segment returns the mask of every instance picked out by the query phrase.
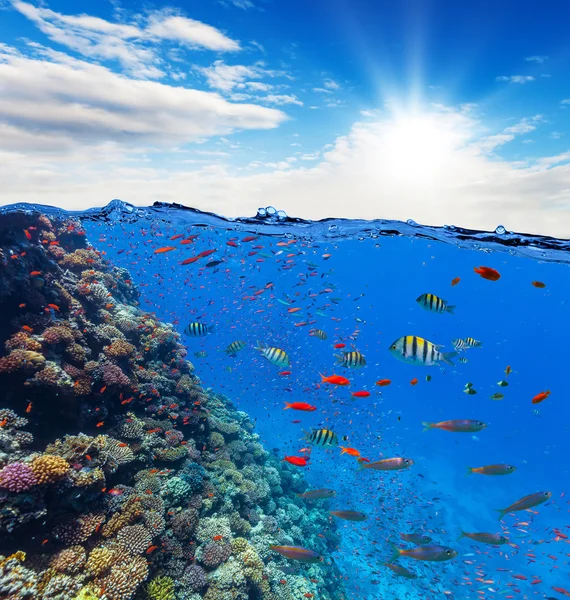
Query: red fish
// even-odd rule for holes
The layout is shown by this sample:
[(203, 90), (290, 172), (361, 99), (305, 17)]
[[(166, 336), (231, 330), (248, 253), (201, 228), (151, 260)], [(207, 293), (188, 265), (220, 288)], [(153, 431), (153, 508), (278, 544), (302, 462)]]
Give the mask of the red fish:
[(370, 392), (366, 391), (356, 391), (358, 392), (353, 392), (351, 395), (354, 397), (361, 398), (365, 398), (370, 396)]
[(410, 382), (410, 385), (415, 386), (418, 382), (417, 378), (413, 378)]
[(346, 344), (342, 343), (338, 343), (334, 345), (335, 350), (336, 349), (340, 349), (346, 347)]
[(473, 269), (478, 274), (483, 278), (491, 281), (495, 281), (499, 280), (501, 276), (500, 276), (499, 272), (492, 268), (483, 266), (481, 266)]
[(152, 545), (147, 549), (145, 553), (148, 555), (152, 554), (158, 547), (157, 545)]
[(537, 288), (541, 288), (541, 289), (546, 287), (546, 284), (542, 283), (544, 282), (536, 281), (531, 281), (532, 285)]
[(452, 280), (451, 285), (453, 286), (457, 285), (460, 281), (460, 279), (461, 278), (457, 277)]
[(209, 256), (215, 252), (217, 251), (214, 249), (210, 249), (212, 250), (206, 250), (202, 252), (197, 256), (201, 257), (205, 257)]
[(336, 375), (326, 376), (319, 374), (321, 377), (321, 383), (329, 383), (333, 385), (345, 386), (350, 384), (350, 381), (346, 378), (342, 376)]
[(176, 247), (170, 246), (165, 246), (167, 247), (162, 247), (155, 250), (154, 249), (154, 254), (159, 254), (169, 252), (176, 249)]
[(292, 421), (291, 422), (291, 423), (296, 424), (302, 423), (300, 422), (302, 421), (297, 419)]
[(24, 229), (24, 232), (27, 239), (30, 240), (32, 239), (32, 237), (28, 230), (26, 229)]
[(110, 495), (115, 496), (119, 496), (123, 494), (123, 491), (115, 488), (114, 488), (108, 491), (109, 496)]
[(550, 395), (550, 391), (548, 389), (547, 391), (539, 393), (532, 399), (532, 403), (535, 404), (541, 403), (543, 401)]
[(284, 376), (292, 375), (290, 374), (293, 372), (289, 371), (283, 371), (279, 373), (279, 375)]
[(226, 245), (233, 247), (238, 247), (238, 244), (234, 241), (231, 240), (226, 242)]
[(47, 305), (49, 308), (59, 312), (59, 306), (55, 304), (51, 304), (51, 303)]
[(177, 234), (175, 235), (174, 235), (169, 238), (171, 242), (172, 241), (173, 241), (182, 237), (183, 237), (184, 234)]
[(219, 541), (223, 539), (223, 536), (221, 535), (216, 535), (212, 537), (213, 541)]
[(30, 272), (30, 276), (38, 276), (42, 274), (42, 271), (36, 271), (38, 270)]
[(283, 460), (295, 466), (297, 466), (302, 467), (307, 466), (308, 462), (309, 459), (307, 457), (291, 456), (285, 456)]
[(191, 264), (195, 262), (201, 258), (200, 256), (195, 256), (197, 257), (191, 257), (181, 262), (180, 264), (183, 265)]
[(391, 384), (391, 380), (387, 379), (381, 379), (376, 382), (376, 385), (381, 386), (386, 386)]
[(245, 242), (250, 242), (258, 239), (258, 237), (256, 236), (247, 236), (240, 241)]
[(25, 412), (28, 413), (30, 413), (32, 409), (33, 405), (33, 402), (30, 401), (28, 404)]
[(284, 410), (289, 409), (311, 412), (317, 410), (317, 407), (305, 402), (295, 402), (293, 403), (286, 403), (286, 405)]

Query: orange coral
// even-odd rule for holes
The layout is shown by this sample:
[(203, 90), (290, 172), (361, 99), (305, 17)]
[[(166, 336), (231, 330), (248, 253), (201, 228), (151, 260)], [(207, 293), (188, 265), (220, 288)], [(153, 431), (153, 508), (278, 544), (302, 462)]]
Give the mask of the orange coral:
[(32, 469), (39, 484), (48, 483), (52, 483), (61, 479), (70, 469), (68, 462), (62, 457), (55, 455), (48, 455), (44, 454), (37, 457), (32, 461)]
[(109, 357), (114, 358), (125, 358), (130, 357), (134, 354), (136, 350), (135, 346), (124, 340), (117, 339), (104, 349), (104, 353)]

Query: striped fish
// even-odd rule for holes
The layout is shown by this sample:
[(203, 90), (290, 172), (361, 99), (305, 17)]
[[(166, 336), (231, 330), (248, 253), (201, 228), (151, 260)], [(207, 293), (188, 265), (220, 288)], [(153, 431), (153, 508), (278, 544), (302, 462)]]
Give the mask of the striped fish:
[(192, 337), (199, 337), (207, 335), (209, 333), (213, 333), (215, 327), (211, 326), (208, 326), (198, 322), (193, 322), (188, 324), (184, 331), (185, 334)]
[(463, 339), (459, 338), (452, 340), (452, 344), (457, 352), (463, 351), (471, 347), (481, 347), (483, 343), (470, 337), (468, 337)]
[(435, 295), (430, 293), (425, 293), (418, 297), (416, 301), (421, 307), (427, 311), (439, 313), (447, 312), (454, 315), (454, 309), (457, 308), (453, 305), (448, 305), (446, 301)]
[(202, 350), (202, 351), (195, 352), (194, 355), (197, 358), (203, 358), (207, 356), (207, 352)]
[(259, 341), (256, 349), (260, 351), (263, 356), (270, 362), (275, 365), (282, 367), (290, 366), (289, 358), (285, 351), (279, 348), (274, 347), (270, 347), (262, 344)]
[(458, 359), (460, 363), (464, 364), (468, 363), (468, 358), (463, 356)]
[(338, 438), (336, 434), (332, 431), (327, 429), (316, 429), (318, 430), (313, 430), (309, 433), (305, 432), (305, 439), (310, 443), (315, 446), (322, 447), (329, 447), (338, 445)]
[(439, 351), (442, 345), (436, 345), (429, 341), (417, 336), (403, 336), (392, 343), (389, 349), (393, 356), (405, 363), (416, 365), (431, 366), (437, 365), (441, 362), (454, 366), (451, 361), (458, 353), (454, 352), (443, 353)]
[(483, 343), (471, 337), (466, 337), (468, 338), (464, 338), (464, 342), (470, 347), (481, 347)]
[(309, 332), (309, 335), (319, 338), (321, 340), (326, 340), (327, 338), (327, 333), (322, 330), (318, 329), (314, 329)]
[(243, 349), (246, 346), (246, 342), (239, 340), (232, 342), (225, 350), (226, 354), (229, 356), (235, 357), (239, 351)]
[(357, 369), (361, 368), (366, 365), (366, 361), (364, 355), (357, 351), (348, 351), (350, 352), (345, 352), (341, 355), (336, 355), (337, 360), (337, 364), (341, 364), (346, 367), (351, 368)]

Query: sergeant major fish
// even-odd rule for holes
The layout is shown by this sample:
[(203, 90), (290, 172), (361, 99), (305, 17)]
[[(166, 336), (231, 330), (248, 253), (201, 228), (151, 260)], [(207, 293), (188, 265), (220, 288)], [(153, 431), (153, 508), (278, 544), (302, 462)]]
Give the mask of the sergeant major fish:
[(255, 349), (260, 351), (263, 356), (270, 362), (280, 367), (286, 367), (290, 366), (289, 358), (285, 351), (279, 348), (274, 347), (270, 347), (264, 344), (259, 343), (258, 341), (258, 345)]
[(228, 345), (228, 346), (225, 350), (226, 354), (231, 357), (236, 357), (238, 352), (244, 348), (245, 348), (246, 344), (246, 342), (239, 340), (237, 340)]
[(434, 344), (429, 341), (417, 336), (403, 336), (392, 343), (389, 349), (394, 357), (403, 362), (414, 365), (422, 366), (433, 366), (443, 362), (451, 366), (454, 366), (451, 360), (458, 354), (455, 352), (442, 353), (438, 350), (443, 346)]
[(345, 352), (341, 355), (336, 355), (337, 360), (337, 364), (341, 364), (346, 367), (350, 368), (357, 369), (361, 368), (366, 365), (366, 361), (364, 355), (357, 351), (348, 351), (350, 352)]
[(332, 431), (328, 429), (317, 429), (310, 432), (305, 432), (305, 439), (311, 444), (315, 446), (322, 447), (329, 447), (338, 445), (338, 438), (336, 434)]
[(454, 309), (457, 308), (453, 305), (448, 305), (446, 301), (435, 295), (430, 293), (425, 293), (418, 297), (416, 301), (424, 310), (432, 312), (441, 313), (447, 312), (454, 315)]
[(199, 322), (193, 322), (188, 324), (184, 331), (185, 334), (191, 337), (201, 337), (214, 332), (215, 328), (214, 326), (208, 326), (203, 324)]

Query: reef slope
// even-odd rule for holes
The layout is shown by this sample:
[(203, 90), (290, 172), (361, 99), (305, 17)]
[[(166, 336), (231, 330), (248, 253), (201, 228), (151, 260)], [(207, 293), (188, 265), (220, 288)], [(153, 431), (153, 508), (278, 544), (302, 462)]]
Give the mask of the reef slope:
[[(344, 600), (342, 578), (330, 556), (340, 541), (321, 503), (308, 503), (295, 495), (308, 489), (303, 476), (263, 449), (250, 419), (226, 398), (202, 387), (175, 329), (138, 307), (139, 293), (127, 270), (111, 265), (103, 253), (90, 246), (79, 221), (50, 219), (39, 213), (14, 212), (0, 215), (0, 426), (0, 597), (10, 599), (31, 598), (41, 600), (200, 600), (287, 600), (317, 597), (323, 600)], [(324, 555), (324, 562), (306, 565), (288, 561), (270, 549), (270, 545), (300, 545)]]

